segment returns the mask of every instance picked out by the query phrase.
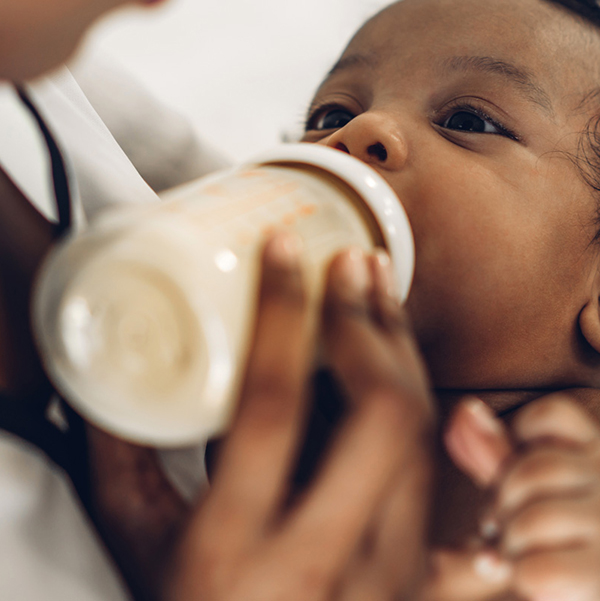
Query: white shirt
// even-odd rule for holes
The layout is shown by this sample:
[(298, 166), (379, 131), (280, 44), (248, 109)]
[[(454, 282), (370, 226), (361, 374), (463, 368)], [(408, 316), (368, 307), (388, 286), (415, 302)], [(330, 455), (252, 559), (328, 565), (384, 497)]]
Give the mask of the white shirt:
[[(125, 588), (63, 473), (49, 462), (42, 453), (9, 434), (0, 430), (0, 598), (12, 601), (120, 601), (128, 598)], [(158, 197), (141, 177), (95, 111), (68, 70), (64, 69), (27, 87), (27, 91), (53, 134), (67, 164), (72, 197), (74, 226), (80, 228), (102, 208), (119, 203), (158, 202)], [(28, 199), (51, 221), (57, 220), (48, 153), (44, 139), (29, 111), (23, 106), (11, 85), (0, 82), (0, 164)], [(202, 460), (203, 448), (162, 452), (161, 458), (173, 483), (190, 500), (205, 480)]]

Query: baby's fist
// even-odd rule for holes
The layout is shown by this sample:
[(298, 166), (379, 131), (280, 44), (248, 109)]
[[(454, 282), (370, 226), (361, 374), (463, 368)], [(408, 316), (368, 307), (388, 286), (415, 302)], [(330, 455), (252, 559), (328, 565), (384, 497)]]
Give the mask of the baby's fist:
[(518, 447), (497, 485), (497, 495), (493, 513), (498, 523), (500, 535), (500, 547), (504, 555), (514, 561), (514, 589), (531, 601), (597, 601), (600, 597), (600, 430), (592, 417), (564, 394), (555, 394), (529, 404), (517, 416), (513, 425), (513, 435)]
[[(496, 448), (496, 464), (490, 459), (485, 470), (456, 456), (457, 462), (479, 482), (495, 492), (495, 501), (484, 522), (484, 532), (490, 535), (496, 533), (499, 552), (513, 564), (512, 588), (516, 594), (530, 601), (600, 601), (600, 429), (594, 419), (565, 393), (548, 395), (528, 405), (518, 413), (513, 423), (510, 439), (502, 425), (483, 404), (475, 409), (473, 401), (464, 410), (477, 414), (487, 438), (479, 436), (490, 450)], [(478, 435), (472, 435), (472, 440), (477, 441)], [(452, 443), (448, 448), (453, 455)], [(505, 452), (511, 446), (512, 453)]]

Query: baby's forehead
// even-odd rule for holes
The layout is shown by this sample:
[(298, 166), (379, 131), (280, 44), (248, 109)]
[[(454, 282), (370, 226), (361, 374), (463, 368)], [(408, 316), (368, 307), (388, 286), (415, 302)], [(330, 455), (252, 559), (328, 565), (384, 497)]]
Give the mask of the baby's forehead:
[(484, 57), (500, 64), (510, 65), (532, 82), (560, 107), (571, 110), (600, 85), (600, 30), (571, 14), (563, 7), (546, 0), (506, 0), (499, 2), (484, 0), (403, 0), (388, 7), (364, 25), (351, 41), (342, 58), (367, 57), (372, 64), (393, 65), (403, 59), (410, 59), (413, 69), (456, 65), (455, 57)]

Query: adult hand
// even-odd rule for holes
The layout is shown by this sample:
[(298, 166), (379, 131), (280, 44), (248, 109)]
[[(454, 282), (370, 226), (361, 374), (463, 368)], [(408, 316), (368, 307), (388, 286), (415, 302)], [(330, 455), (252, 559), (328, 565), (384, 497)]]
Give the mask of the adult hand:
[(156, 449), (137, 445), (119, 439), (86, 423), (89, 452), (92, 516), (97, 527), (136, 600), (149, 601), (160, 599), (164, 581), (165, 569), (183, 527), (191, 511), (191, 507), (184, 501), (165, 476)]
[[(259, 315), (238, 417), (223, 452), (213, 488), (184, 527), (190, 510), (165, 480), (153, 450), (125, 443), (90, 427), (90, 457), (95, 520), (137, 596), (157, 599), (164, 584), (164, 566), (170, 562), (172, 575), (166, 590), (172, 600), (197, 596), (209, 600), (290, 598), (389, 599), (412, 589), (421, 572), (430, 465), (427, 440), (432, 426), (433, 415), (425, 373), (399, 306), (391, 293), (390, 263), (383, 254), (368, 261), (354, 251), (333, 261), (325, 302), (326, 325), (324, 334), (333, 364), (352, 401), (347, 416), (315, 480), (291, 508), (286, 505), (290, 473), (301, 441), (308, 404), (303, 394), (312, 352), (309, 315), (297, 256), (289, 239), (277, 238), (266, 247)], [(53, 230), (0, 170), (0, 193), (3, 203), (2, 297), (0, 323), (3, 339), (0, 384), (18, 394), (48, 384), (31, 337), (28, 308), (32, 277), (53, 239)], [(168, 562), (181, 529), (185, 532), (176, 559)]]
[[(90, 432), (97, 512), (106, 537), (136, 594), (155, 599), (164, 584), (164, 568), (169, 563), (171, 574), (165, 589), (167, 597), (174, 600), (199, 598), (212, 601), (262, 599), (392, 599), (402, 593), (408, 599), (422, 576), (430, 468), (428, 437), (434, 420), (426, 376), (394, 292), (388, 257), (382, 254), (366, 259), (354, 250), (333, 261), (324, 302), (324, 340), (331, 363), (348, 392), (350, 408), (315, 480), (295, 503), (289, 506), (289, 481), (302, 440), (308, 407), (304, 391), (313, 351), (310, 318), (294, 239), (278, 237), (266, 246), (257, 323), (237, 417), (220, 455), (212, 488), (186, 521), (190, 510), (163, 478), (154, 451), (120, 441), (92, 428)], [(170, 557), (179, 532), (183, 535), (175, 557)]]
[(304, 388), (313, 348), (308, 326), (309, 315), (295, 240), (281, 235), (265, 247), (258, 317), (238, 414), (220, 455), (211, 491), (193, 514), (173, 562), (167, 598), (174, 600), (236, 601), (298, 599), (389, 600), (409, 593), (419, 573), (425, 526), (429, 469), (426, 445), (432, 417), (426, 377), (399, 308), (389, 295), (389, 268), (384, 260), (367, 262), (357, 251), (350, 251), (333, 262), (325, 302), (325, 337), (332, 362), (351, 396), (351, 409), (322, 462), (319, 472), (302, 496), (288, 505), (289, 480), (302, 438), (307, 409)]

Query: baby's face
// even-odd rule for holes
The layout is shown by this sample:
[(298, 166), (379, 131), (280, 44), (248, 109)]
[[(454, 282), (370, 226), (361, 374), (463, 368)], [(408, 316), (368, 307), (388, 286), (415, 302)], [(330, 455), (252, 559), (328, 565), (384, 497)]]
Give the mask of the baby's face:
[(318, 91), (310, 113), (305, 141), (323, 143), (351, 153), (376, 168), (396, 191), (406, 209), (416, 236), (417, 260), (414, 286), (407, 305), (437, 388), (501, 389), (598, 384), (597, 356), (580, 333), (579, 316), (584, 308), (597, 300), (598, 245), (592, 241), (597, 231), (598, 202), (565, 152), (574, 154), (593, 109), (581, 101), (600, 77), (593, 65), (599, 46), (590, 32), (591, 47), (584, 44), (585, 28), (556, 6), (537, 0), (405, 0), (381, 13), (358, 33)]

